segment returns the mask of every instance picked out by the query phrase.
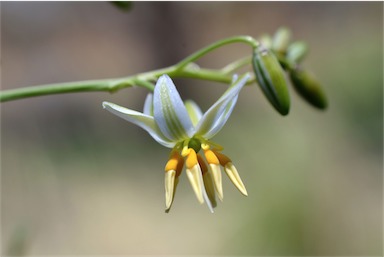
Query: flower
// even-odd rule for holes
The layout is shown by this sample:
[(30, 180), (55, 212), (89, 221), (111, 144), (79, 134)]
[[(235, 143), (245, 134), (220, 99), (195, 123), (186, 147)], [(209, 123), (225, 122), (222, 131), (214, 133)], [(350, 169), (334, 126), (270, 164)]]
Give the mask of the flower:
[[(183, 102), (174, 84), (168, 75), (161, 75), (156, 84), (153, 94), (148, 94), (145, 101), (143, 113), (128, 109), (109, 102), (103, 102), (103, 107), (114, 114), (137, 125), (147, 131), (157, 142), (166, 147), (172, 148), (169, 159), (165, 167), (165, 185), (166, 213), (170, 210), (180, 175), (184, 166), (186, 167), (186, 173), (195, 194), (200, 203), (206, 203), (211, 212), (216, 205), (216, 193), (221, 202), (223, 198), (221, 171), (221, 165), (230, 179), (242, 194), (247, 196), (247, 191), (235, 167), (230, 159), (222, 153), (223, 147), (209, 140), (218, 133), (227, 121), (236, 103), (239, 93), (249, 78), (249, 73), (238, 78), (235, 74), (231, 85), (225, 93), (203, 114), (197, 104), (192, 101)], [(199, 152), (204, 154), (205, 160)]]

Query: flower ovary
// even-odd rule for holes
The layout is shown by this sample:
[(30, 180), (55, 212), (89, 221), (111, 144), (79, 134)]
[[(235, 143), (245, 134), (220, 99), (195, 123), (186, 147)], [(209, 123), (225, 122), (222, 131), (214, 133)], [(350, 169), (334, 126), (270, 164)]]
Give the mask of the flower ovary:
[(191, 138), (188, 144), (188, 148), (190, 148), (194, 149), (197, 154), (201, 149), (201, 144), (200, 140), (195, 138)]

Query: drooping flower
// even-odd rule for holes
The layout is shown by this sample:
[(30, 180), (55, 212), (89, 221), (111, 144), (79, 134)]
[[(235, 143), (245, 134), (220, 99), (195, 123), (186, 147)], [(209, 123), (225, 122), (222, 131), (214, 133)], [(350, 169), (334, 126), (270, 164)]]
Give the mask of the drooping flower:
[(245, 74), (239, 78), (235, 75), (231, 84), (227, 91), (203, 114), (200, 108), (192, 101), (183, 102), (174, 84), (168, 75), (163, 75), (158, 79), (153, 94), (148, 94), (145, 101), (143, 113), (128, 109), (109, 102), (103, 102), (103, 107), (114, 114), (143, 128), (159, 143), (165, 147), (172, 148), (169, 159), (165, 167), (165, 197), (166, 213), (170, 210), (180, 175), (184, 166), (186, 167), (186, 173), (195, 194), (200, 203), (206, 203), (211, 212), (216, 205), (216, 194), (222, 202), (223, 196), (221, 169), (221, 165), (230, 179), (242, 194), (247, 196), (247, 191), (235, 167), (230, 159), (221, 152), (224, 148), (209, 140), (218, 133), (227, 121), (236, 103), (240, 91), (249, 78), (249, 74)]

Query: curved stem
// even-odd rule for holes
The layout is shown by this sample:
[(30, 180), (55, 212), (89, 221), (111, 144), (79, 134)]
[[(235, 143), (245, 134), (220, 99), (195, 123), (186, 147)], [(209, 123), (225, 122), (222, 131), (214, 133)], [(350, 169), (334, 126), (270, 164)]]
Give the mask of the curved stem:
[(200, 69), (196, 71), (193, 71), (186, 69), (175, 73), (173, 77), (177, 77), (190, 78), (205, 80), (219, 82), (228, 84), (231, 83), (232, 77), (228, 75), (216, 70), (206, 69)]
[(258, 47), (259, 43), (253, 38), (249, 36), (234, 36), (236, 37), (225, 38), (227, 39), (220, 40), (196, 52), (184, 59), (176, 65), (178, 69), (182, 69), (187, 65), (195, 61), (213, 50), (228, 44), (237, 43), (245, 43), (252, 46), (252, 48), (254, 48)]
[(242, 67), (247, 65), (251, 63), (252, 59), (252, 57), (250, 56), (246, 56), (246, 57), (239, 59), (238, 60), (231, 63), (222, 68), (221, 71), (226, 74), (232, 73), (233, 72)]
[(110, 91), (110, 86), (113, 80), (96, 80), (94, 81), (85, 81), (64, 83), (50, 84), (38, 86), (34, 86), (21, 88), (2, 91), (0, 94), (0, 101), (2, 102), (24, 98), (29, 97), (47, 95), (52, 94), (67, 93), (76, 92), (99, 91)]
[(171, 67), (143, 73), (123, 78), (106, 79), (100, 80), (95, 80), (72, 82), (50, 84), (27, 87), (2, 91), (0, 93), (0, 102), (4, 102), (14, 100), (30, 97), (64, 93), (81, 92), (103, 91), (113, 93), (123, 88), (130, 87), (135, 85), (146, 88), (152, 92), (154, 89), (154, 85), (149, 81), (154, 81), (161, 75), (167, 73), (172, 73), (175, 69), (173, 65)]
[[(254, 48), (260, 44), (250, 36), (237, 36), (220, 40), (194, 53), (175, 65), (161, 69), (138, 74), (122, 78), (83, 81), (62, 83), (42, 85), (1, 91), (0, 94), (0, 102), (2, 102), (29, 97), (56, 94), (76, 92), (104, 91), (112, 93), (124, 88), (134, 86), (138, 86), (146, 88), (152, 92), (154, 89), (154, 83), (161, 74), (167, 74), (172, 77), (178, 77), (193, 78), (220, 82), (225, 83), (230, 83), (232, 78), (229, 74), (231, 69), (230, 67), (226, 69), (218, 70), (202, 69), (192, 65), (194, 61), (200, 58), (206, 54), (218, 48), (228, 44), (237, 43), (244, 43), (250, 45)], [(233, 65), (242, 65), (241, 63)]]

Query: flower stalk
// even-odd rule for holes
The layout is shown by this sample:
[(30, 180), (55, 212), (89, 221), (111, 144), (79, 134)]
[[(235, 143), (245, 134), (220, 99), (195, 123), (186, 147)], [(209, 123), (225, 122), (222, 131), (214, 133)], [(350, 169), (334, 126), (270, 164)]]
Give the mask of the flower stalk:
[[(189, 78), (201, 80), (212, 81), (228, 84), (232, 79), (232, 74), (249, 65), (253, 66), (253, 76), (245, 83), (248, 85), (257, 82), (268, 100), (281, 115), (287, 115), (290, 107), (290, 100), (284, 72), (288, 72), (293, 85), (301, 96), (316, 108), (325, 109), (327, 104), (324, 91), (319, 82), (313, 83), (313, 79), (297, 75), (299, 70), (303, 70), (301, 63), (309, 49), (303, 41), (290, 42), (291, 34), (287, 28), (280, 28), (272, 38), (268, 34), (260, 38), (260, 42), (250, 36), (234, 36), (217, 41), (193, 53), (174, 65), (167, 67), (120, 78), (71, 82), (41, 85), (0, 91), (0, 102), (4, 102), (31, 97), (55, 94), (82, 92), (105, 92), (114, 93), (122, 89), (132, 87), (144, 87), (150, 92), (154, 92), (154, 84), (161, 75), (166, 74), (172, 78)], [(252, 48), (251, 54), (227, 64), (222, 69), (211, 69), (197, 66), (196, 62), (205, 55), (227, 45), (237, 43), (246, 44)]]
[(227, 84), (231, 82), (231, 75), (224, 71), (219, 69), (216, 70), (212, 69), (201, 68), (196, 65), (190, 65), (210, 52), (228, 44), (239, 43), (244, 43), (254, 47), (258, 44), (256, 40), (249, 36), (237, 36), (220, 40), (192, 54), (176, 64), (168, 67), (138, 74), (126, 77), (109, 79), (61, 83), (41, 85), (0, 91), (0, 102), (3, 102), (31, 97), (55, 94), (82, 92), (108, 92), (113, 93), (124, 88), (136, 86), (145, 88), (152, 92), (154, 88), (153, 83), (163, 74), (167, 74), (171, 77), (190, 78), (219, 82)]

